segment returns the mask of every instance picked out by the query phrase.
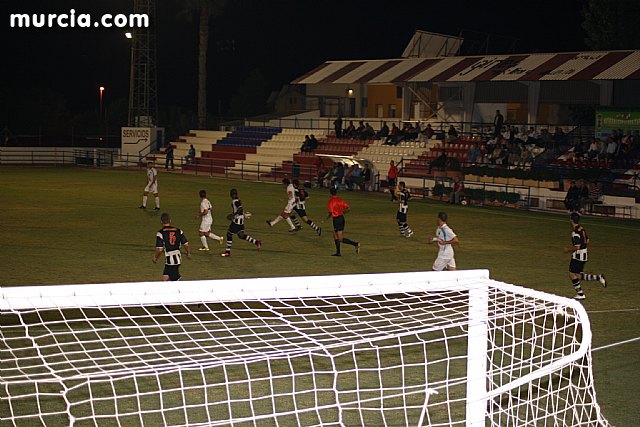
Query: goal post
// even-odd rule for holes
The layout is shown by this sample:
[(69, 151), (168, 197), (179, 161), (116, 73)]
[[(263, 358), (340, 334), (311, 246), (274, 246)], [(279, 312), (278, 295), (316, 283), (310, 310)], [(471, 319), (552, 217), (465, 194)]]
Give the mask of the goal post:
[(450, 426), (608, 426), (596, 400), (591, 361), (591, 329), (585, 309), (576, 301), (492, 280), (486, 270), (453, 271), (195, 281), (167, 283), (153, 282), (0, 288), (0, 425), (144, 426), (367, 425)]

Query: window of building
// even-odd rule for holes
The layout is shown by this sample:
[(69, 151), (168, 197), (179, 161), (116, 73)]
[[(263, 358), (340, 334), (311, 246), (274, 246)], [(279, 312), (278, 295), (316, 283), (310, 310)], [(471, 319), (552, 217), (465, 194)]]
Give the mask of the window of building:
[(402, 87), (398, 86), (396, 88), (396, 97), (400, 99), (402, 98)]
[(396, 104), (389, 104), (389, 117), (391, 118), (395, 118), (396, 116)]
[(376, 117), (379, 118), (383, 118), (384, 116), (384, 108), (383, 104), (376, 104)]

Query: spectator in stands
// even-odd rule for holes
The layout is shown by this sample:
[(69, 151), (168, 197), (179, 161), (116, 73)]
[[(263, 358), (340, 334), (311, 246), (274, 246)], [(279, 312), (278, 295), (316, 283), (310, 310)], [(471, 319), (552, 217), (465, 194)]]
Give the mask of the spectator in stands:
[(598, 157), (600, 154), (598, 141), (595, 138), (591, 143), (589, 147), (589, 149), (587, 153), (587, 156), (590, 160)]
[(450, 128), (449, 128), (447, 133), (450, 141), (453, 141), (457, 140), (458, 136), (458, 132), (457, 131), (453, 125), (450, 125)]
[(431, 139), (431, 138), (435, 133), (431, 126), (431, 124), (427, 124), (427, 125), (423, 131), (421, 132), (427, 139)]
[(165, 153), (166, 157), (165, 164), (165, 169), (168, 170), (169, 168), (169, 164), (171, 164), (171, 169), (173, 170), (175, 169), (174, 164), (174, 148), (172, 144), (168, 143), (165, 148)]
[(369, 123), (367, 122), (365, 125), (364, 131), (361, 133), (360, 138), (362, 140), (370, 139), (374, 137), (375, 135), (375, 131)]
[(405, 140), (415, 140), (417, 139), (420, 132), (420, 128), (418, 123), (415, 127), (410, 124), (409, 125), (406, 130), (405, 135)]
[(579, 208), (580, 212), (583, 212), (584, 207), (588, 204), (589, 198), (589, 189), (584, 180), (580, 179), (577, 183), (578, 194), (579, 202)]
[(527, 133), (525, 142), (528, 144), (532, 144), (536, 145), (538, 144), (539, 136), (534, 127), (532, 126)]
[(319, 144), (319, 143), (314, 134), (311, 134), (310, 136), (310, 140), (309, 144), (310, 148), (310, 151), (315, 151), (317, 148)]
[(617, 150), (618, 146), (614, 137), (610, 137), (606, 148), (606, 156), (607, 160), (611, 160), (615, 159), (617, 152)]
[(349, 190), (354, 190), (362, 185), (363, 181), (362, 174), (363, 170), (358, 164), (354, 164), (350, 169), (348, 176), (345, 174), (345, 184)]
[(366, 128), (363, 122), (364, 121), (359, 121), (359, 126), (356, 128), (355, 133), (355, 137), (357, 138), (364, 139), (363, 137)]
[(553, 148), (553, 136), (546, 128), (541, 130), (540, 140), (541, 140), (542, 145), (545, 149), (549, 148)]
[(588, 198), (585, 204), (584, 209), (591, 213), (594, 204), (602, 203), (601, 199), (603, 195), (602, 187), (599, 183), (594, 181), (589, 184), (589, 189)]
[(342, 136), (343, 131), (342, 130), (342, 118), (340, 114), (339, 114), (334, 122), (333, 121), (335, 132), (336, 138), (340, 139)]
[(349, 121), (349, 125), (344, 129), (343, 133), (343, 137), (346, 138), (353, 138), (355, 135), (356, 130), (354, 125), (353, 122), (354, 121)]
[(310, 138), (309, 140), (309, 135), (305, 135), (304, 141), (300, 149), (301, 152), (308, 152), (309, 150), (309, 144)]
[(400, 132), (399, 128), (397, 127), (395, 123), (394, 123), (391, 130), (389, 134), (385, 140), (384, 145), (395, 145), (397, 144), (396, 140)]
[(362, 172), (362, 176), (363, 184), (362, 182), (363, 190), (365, 191), (369, 191), (371, 186), (372, 178), (372, 172), (368, 163), (364, 163), (364, 168)]
[(195, 158), (196, 154), (196, 151), (193, 145), (194, 144), (190, 144), (190, 147), (186, 156), (185, 157), (185, 162), (188, 164), (192, 163)]
[(387, 182), (388, 188), (391, 194), (391, 201), (397, 200), (395, 192), (395, 188), (397, 183), (398, 169), (393, 160), (390, 160), (390, 167), (388, 171), (387, 178)]
[(472, 145), (468, 152), (468, 162), (472, 164), (474, 164), (478, 161), (478, 157), (480, 153), (479, 146), (477, 142)]
[(383, 121), (382, 124), (382, 126), (379, 132), (377, 132), (376, 136), (381, 139), (384, 138), (386, 138), (389, 134), (389, 128), (385, 121)]
[(446, 151), (443, 151), (442, 154), (432, 161), (429, 165), (429, 174), (431, 174), (433, 168), (436, 167), (440, 169), (441, 170), (445, 170), (448, 159), (447, 154), (446, 156)]
[(324, 187), (324, 181), (327, 176), (329, 172), (324, 164), (321, 157), (317, 157), (317, 161), (316, 165), (317, 169), (317, 185), (320, 187)]
[(578, 189), (575, 181), (571, 181), (570, 186), (565, 197), (564, 203), (567, 210), (571, 212), (575, 212), (579, 210), (580, 206), (579, 198), (580, 198)]
[(339, 186), (344, 184), (344, 179), (345, 171), (344, 164), (341, 162), (337, 162), (335, 173), (332, 179), (332, 187), (339, 187)]
[(464, 183), (461, 181), (459, 176), (454, 176), (454, 182), (453, 187), (451, 195), (449, 202), (451, 204), (460, 204), (464, 195)]
[(494, 134), (493, 132), (494, 137), (495, 137), (499, 136), (504, 124), (504, 118), (500, 112), (500, 110), (496, 110), (496, 114), (494, 118)]
[(564, 132), (563, 129), (557, 126), (553, 135), (553, 138), (556, 148), (561, 146), (567, 143), (567, 136)]

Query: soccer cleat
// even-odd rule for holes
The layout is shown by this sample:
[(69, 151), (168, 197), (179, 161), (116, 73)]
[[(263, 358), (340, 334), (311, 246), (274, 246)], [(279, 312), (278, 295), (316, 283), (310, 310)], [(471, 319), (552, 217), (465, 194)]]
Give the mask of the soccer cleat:
[(413, 236), (413, 232), (409, 233), (407, 233), (405, 237), (407, 238), (411, 238)]
[(262, 243), (259, 239), (256, 243), (257, 249), (259, 253), (261, 250)]
[(206, 247), (203, 247), (199, 248), (199, 251), (209, 251), (210, 249)]
[(272, 225), (270, 221), (268, 220), (266, 220), (267, 225), (270, 227), (272, 227)]
[(339, 253), (335, 253), (330, 256), (333, 256), (339, 257), (342, 255)]
[(574, 296), (574, 299), (579, 300), (585, 300), (586, 298), (587, 297), (583, 294), (579, 294)]
[(138, 209), (146, 209), (146, 206), (142, 205), (138, 207), (140, 208)]
[(290, 229), (287, 231), (291, 233), (296, 232), (300, 230), (297, 228), (292, 228), (294, 229)]
[(357, 243), (355, 248), (356, 254), (359, 254), (360, 252), (360, 245), (361, 247), (360, 243)]
[(229, 252), (224, 252), (219, 255), (222, 257), (230, 257), (231, 255), (231, 253)]
[(155, 207), (154, 210), (160, 210), (160, 207)]
[(607, 286), (607, 282), (606, 279), (604, 275), (600, 275), (599, 280), (603, 287), (604, 288), (608, 287)]
[(318, 236), (321, 236), (322, 230), (321, 228), (318, 228), (317, 233)]

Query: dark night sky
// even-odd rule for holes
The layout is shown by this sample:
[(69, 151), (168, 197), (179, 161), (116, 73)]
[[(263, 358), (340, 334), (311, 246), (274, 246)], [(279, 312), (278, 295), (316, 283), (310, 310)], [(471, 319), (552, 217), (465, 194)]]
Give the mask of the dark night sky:
[[(517, 38), (516, 52), (568, 51), (585, 49), (581, 11), (585, 0), (499, 1), (457, 1), (301, 0), (231, 0), (223, 16), (212, 20), (209, 55), (209, 109), (215, 112), (219, 97), (224, 106), (251, 70), (260, 68), (272, 91), (329, 59), (387, 58), (399, 56), (415, 29), (458, 35), (461, 29)], [(31, 0), (17, 3), (9, 11), (3, 3), (2, 43), (5, 47), (3, 84), (12, 87), (47, 88), (64, 96), (70, 109), (76, 111), (95, 107), (98, 85), (105, 84), (110, 99), (128, 98), (130, 44), (121, 29), (98, 30), (92, 29), (9, 29), (9, 13), (63, 13), (74, 7), (77, 13), (130, 13), (134, 0)], [(178, 105), (195, 110), (197, 75), (197, 19), (189, 20), (180, 14), (182, 2), (178, 0), (157, 0), (159, 101), (162, 106)], [(491, 43), (491, 53), (505, 53), (510, 41)], [(227, 45), (234, 40), (235, 51), (218, 48)]]

